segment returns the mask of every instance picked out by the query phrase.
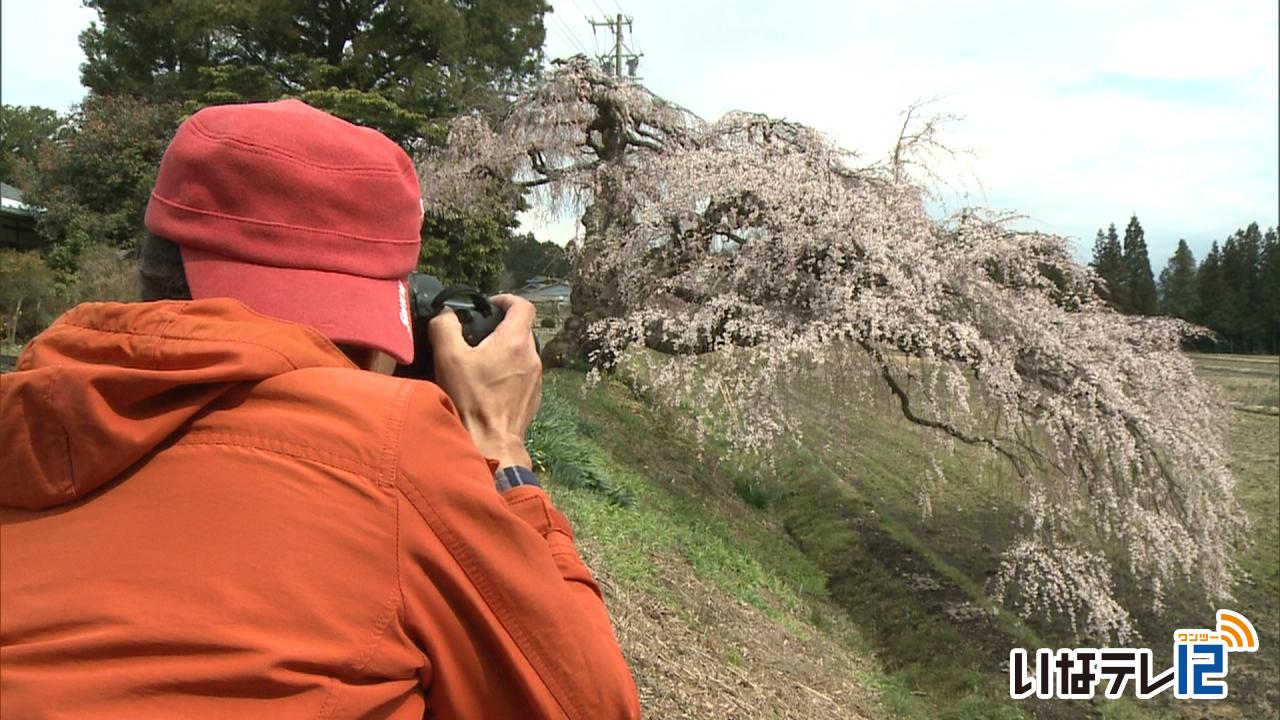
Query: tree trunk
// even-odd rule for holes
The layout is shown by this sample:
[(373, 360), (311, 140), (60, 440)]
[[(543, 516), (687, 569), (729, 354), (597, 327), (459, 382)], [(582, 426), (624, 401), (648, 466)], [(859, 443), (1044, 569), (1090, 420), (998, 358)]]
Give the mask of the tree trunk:
[(599, 262), (602, 244), (599, 239), (611, 233), (624, 232), (631, 219), (633, 208), (621, 174), (603, 173), (593, 202), (587, 207), (582, 220), (585, 230), (584, 243), (572, 262), (570, 310), (561, 330), (547, 345), (543, 353), (544, 364), (550, 368), (580, 363), (610, 364), (613, 358), (591, 356), (602, 347), (588, 335), (591, 324), (599, 320), (618, 315), (622, 308), (612, 273), (597, 273), (593, 268)]

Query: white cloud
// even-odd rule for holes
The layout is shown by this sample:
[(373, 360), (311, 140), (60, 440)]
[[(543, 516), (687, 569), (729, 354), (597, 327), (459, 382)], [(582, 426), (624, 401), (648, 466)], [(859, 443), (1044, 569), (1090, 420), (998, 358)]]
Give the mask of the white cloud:
[(1192, 2), (1160, 4), (1152, 7), (1149, 14), (1128, 19), (1128, 32), (1117, 38), (1097, 66), (1101, 71), (1150, 78), (1185, 79), (1237, 79), (1255, 72), (1267, 72), (1275, 78), (1277, 55), (1274, 51), (1277, 20), (1277, 6), (1273, 3), (1246, 0), (1231, 2)]

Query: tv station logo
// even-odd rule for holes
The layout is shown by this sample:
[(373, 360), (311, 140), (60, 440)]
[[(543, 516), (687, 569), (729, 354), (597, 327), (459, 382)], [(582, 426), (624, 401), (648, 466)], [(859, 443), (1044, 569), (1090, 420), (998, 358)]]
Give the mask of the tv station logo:
[(1227, 677), (1231, 653), (1256, 653), (1260, 640), (1251, 622), (1240, 613), (1218, 609), (1216, 629), (1181, 629), (1173, 633), (1173, 666), (1159, 672), (1154, 668), (1151, 650), (1146, 648), (1070, 648), (1037, 650), (1032, 661), (1026, 649), (1018, 648), (1011, 650), (1009, 664), (1010, 696), (1015, 699), (1028, 698), (1091, 699), (1104, 682), (1103, 695), (1110, 699), (1120, 698), (1132, 685), (1133, 695), (1139, 699), (1149, 699), (1173, 687), (1174, 697), (1181, 699), (1212, 700), (1227, 698), (1228, 692)]

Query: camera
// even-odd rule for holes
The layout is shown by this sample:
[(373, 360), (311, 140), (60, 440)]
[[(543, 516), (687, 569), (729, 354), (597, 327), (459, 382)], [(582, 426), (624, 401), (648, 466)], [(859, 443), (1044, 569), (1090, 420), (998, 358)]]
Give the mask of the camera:
[(412, 319), (414, 343), (414, 361), (410, 364), (398, 364), (394, 374), (400, 377), (434, 380), (434, 358), (427, 328), (429, 321), (441, 312), (452, 310), (460, 321), (464, 338), (469, 345), (476, 346), (498, 326), (505, 314), (501, 308), (491, 303), (487, 297), (469, 286), (456, 284), (446, 287), (436, 277), (415, 271), (409, 278), (409, 307)]

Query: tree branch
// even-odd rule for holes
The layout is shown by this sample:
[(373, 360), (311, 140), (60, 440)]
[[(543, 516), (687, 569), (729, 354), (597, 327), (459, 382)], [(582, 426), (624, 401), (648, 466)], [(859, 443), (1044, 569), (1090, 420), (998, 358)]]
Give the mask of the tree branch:
[(1007, 458), (1013, 465), (1020, 477), (1025, 478), (1029, 476), (1025, 461), (1014, 454), (993, 439), (968, 434), (950, 424), (916, 415), (912, 409), (910, 397), (891, 373), (887, 360), (882, 353), (865, 340), (858, 340), (859, 344), (879, 365), (881, 376), (899, 402), (901, 410), (905, 418), (916, 424), (933, 429), (939, 430), (956, 439), (967, 444), (977, 446), (986, 446)]

